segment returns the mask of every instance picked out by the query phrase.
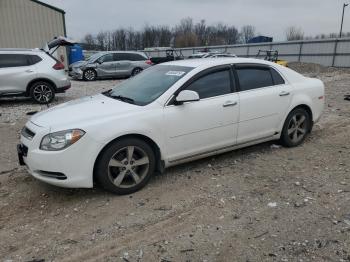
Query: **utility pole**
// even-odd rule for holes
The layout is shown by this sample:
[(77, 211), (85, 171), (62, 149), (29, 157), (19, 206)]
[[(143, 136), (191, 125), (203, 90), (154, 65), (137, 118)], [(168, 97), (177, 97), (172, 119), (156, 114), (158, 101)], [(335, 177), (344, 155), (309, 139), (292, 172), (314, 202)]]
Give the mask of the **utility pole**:
[(349, 4), (348, 3), (344, 3), (343, 6), (342, 16), (341, 25), (339, 37), (340, 39), (342, 36), (342, 31), (343, 27), (344, 15), (345, 9)]

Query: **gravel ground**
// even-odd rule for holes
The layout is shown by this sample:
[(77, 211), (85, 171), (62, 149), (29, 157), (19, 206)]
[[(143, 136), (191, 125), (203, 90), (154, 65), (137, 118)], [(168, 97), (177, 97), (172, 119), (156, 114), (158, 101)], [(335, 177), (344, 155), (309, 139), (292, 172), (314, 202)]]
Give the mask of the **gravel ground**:
[[(329, 69), (315, 70), (313, 65), (294, 64), (293, 69), (306, 71), (308, 75), (316, 76), (325, 82), (327, 103), (324, 115), (304, 144), (298, 148), (287, 149), (272, 143), (266, 143), (172, 168), (164, 174), (154, 177), (144, 189), (130, 196), (116, 196), (97, 189), (84, 189), (68, 190), (47, 185), (34, 179), (22, 168), (18, 167), (14, 146), (18, 141), (19, 130), (28, 118), (26, 112), (41, 109), (29, 101), (1, 101), (0, 134), (1, 149), (0, 160), (0, 261), (170, 261), (350, 261), (350, 161), (350, 102), (343, 99), (344, 94), (349, 94), (350, 75), (349, 71)], [(108, 89), (119, 80), (88, 83), (75, 81), (67, 94), (58, 96), (56, 103)]]

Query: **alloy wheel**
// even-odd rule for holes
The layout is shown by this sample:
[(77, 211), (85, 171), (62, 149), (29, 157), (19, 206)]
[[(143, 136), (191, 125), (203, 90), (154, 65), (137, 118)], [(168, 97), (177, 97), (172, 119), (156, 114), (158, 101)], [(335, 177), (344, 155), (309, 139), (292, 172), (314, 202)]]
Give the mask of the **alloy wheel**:
[(53, 93), (50, 87), (46, 85), (42, 84), (35, 86), (33, 90), (33, 95), (35, 100), (41, 103), (46, 103), (50, 101), (52, 99)]
[(139, 147), (135, 146), (128, 146), (122, 148), (115, 153), (110, 160), (108, 166), (108, 176), (111, 182), (116, 186), (120, 188), (130, 188), (135, 186), (142, 182), (148, 173), (150, 162), (149, 158), (145, 151)]
[(289, 137), (293, 143), (297, 143), (303, 139), (307, 132), (307, 126), (306, 117), (304, 114), (300, 113), (296, 113), (290, 120), (287, 131)]
[(86, 72), (85, 70), (84, 76), (86, 80), (90, 81), (94, 80), (96, 76), (95, 77), (95, 72), (92, 70), (87, 70)]
[(135, 68), (132, 73), (132, 76), (136, 76), (138, 74), (142, 71), (140, 68)]

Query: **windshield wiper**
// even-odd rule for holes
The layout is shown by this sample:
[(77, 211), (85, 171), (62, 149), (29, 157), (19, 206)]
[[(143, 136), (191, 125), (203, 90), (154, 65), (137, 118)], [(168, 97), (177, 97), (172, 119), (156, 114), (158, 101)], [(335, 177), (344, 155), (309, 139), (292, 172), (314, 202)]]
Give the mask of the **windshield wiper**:
[(134, 99), (127, 97), (119, 95), (115, 95), (109, 94), (108, 96), (115, 99), (121, 100), (121, 101), (133, 104), (135, 104), (135, 103)]

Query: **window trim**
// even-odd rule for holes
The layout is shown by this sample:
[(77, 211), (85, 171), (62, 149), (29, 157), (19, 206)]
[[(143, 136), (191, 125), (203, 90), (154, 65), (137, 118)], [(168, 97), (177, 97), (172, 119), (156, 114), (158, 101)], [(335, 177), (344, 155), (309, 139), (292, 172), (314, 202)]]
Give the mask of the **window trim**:
[[(233, 65), (233, 71), (235, 76), (236, 82), (236, 86), (238, 90), (237, 92), (248, 92), (256, 90), (260, 90), (264, 88), (269, 88), (277, 86), (286, 85), (287, 83), (287, 81), (283, 75), (278, 70), (273, 67), (269, 65), (260, 64), (256, 63), (238, 63)], [(263, 69), (268, 70), (271, 76), (272, 81), (273, 85), (256, 88), (253, 89), (243, 90), (241, 88), (237, 71), (237, 69), (241, 69), (239, 68), (247, 68), (252, 69), (250, 68), (257, 69)], [(281, 77), (284, 81), (284, 84), (275, 84), (275, 83), (271, 70), (275, 70)]]
[(212, 67), (205, 69), (200, 72), (199, 72), (186, 81), (183, 85), (176, 90), (168, 100), (165, 105), (166, 106), (175, 106), (175, 99), (180, 92), (184, 90), (190, 85), (197, 80), (210, 74), (222, 71), (227, 70), (229, 71), (230, 81), (230, 86), (231, 92), (227, 94), (224, 94), (216, 96), (204, 98), (199, 100), (199, 101), (203, 101), (230, 94), (234, 93), (238, 91), (236, 83), (237, 82), (233, 73), (232, 67), (231, 63), (226, 65), (221, 65)]

